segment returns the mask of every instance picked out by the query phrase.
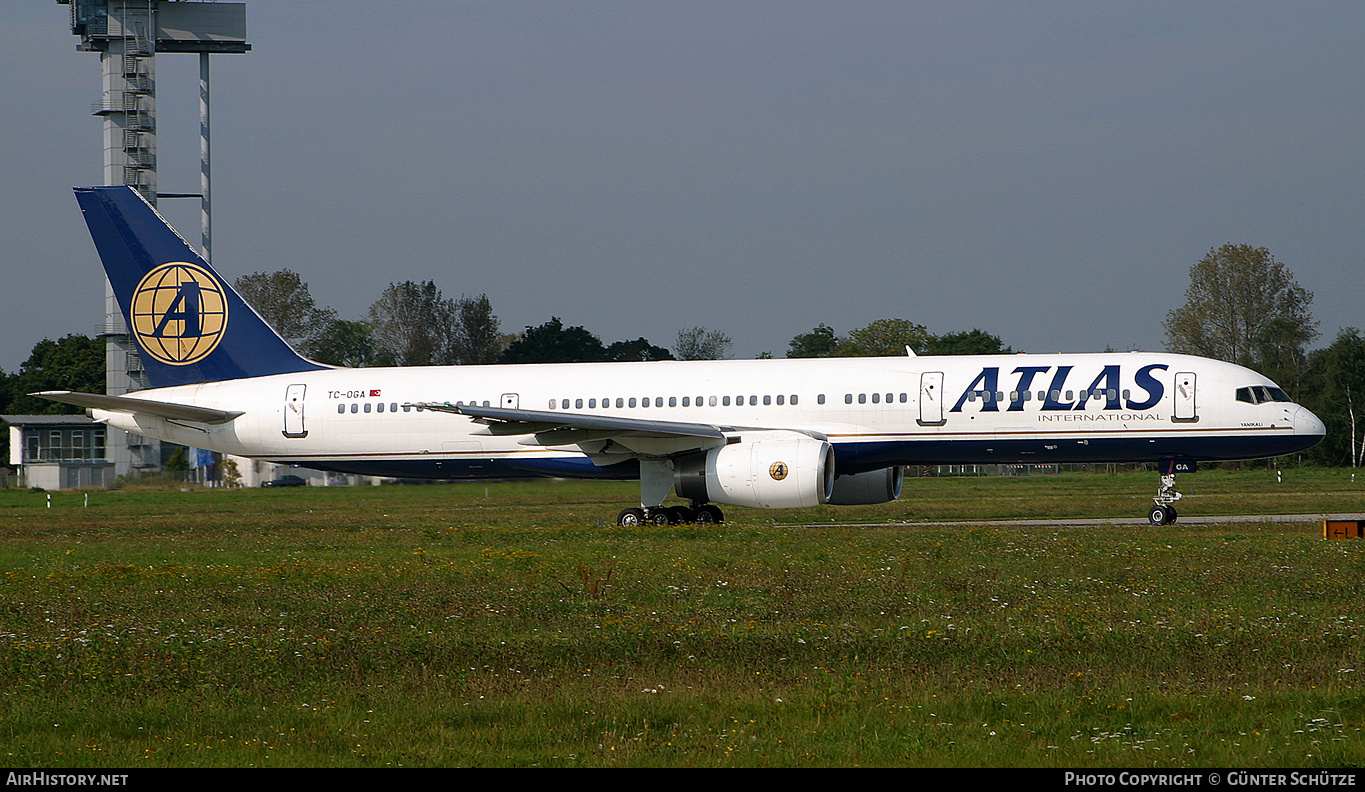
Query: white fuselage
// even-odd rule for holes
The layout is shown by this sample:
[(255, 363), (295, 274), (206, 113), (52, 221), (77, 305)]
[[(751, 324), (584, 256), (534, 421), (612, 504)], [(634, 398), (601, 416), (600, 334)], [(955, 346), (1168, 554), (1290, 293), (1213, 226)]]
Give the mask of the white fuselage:
[(542, 445), (529, 434), (494, 434), (470, 417), (419, 408), (422, 403), (458, 403), (567, 414), (715, 425), (728, 434), (779, 429), (827, 438), (834, 450), (838, 476), (900, 465), (998, 462), (1154, 461), (1164, 459), (1218, 460), (1273, 456), (1311, 447), (1323, 434), (1321, 421), (1291, 401), (1238, 402), (1237, 389), (1274, 384), (1247, 368), (1203, 358), (1157, 353), (1078, 354), (513, 365), (453, 367), (331, 369), (142, 391), (137, 397), (242, 412), (233, 420), (216, 427), (96, 410), (91, 415), (133, 433), (231, 454), (322, 469), (378, 475), (444, 478), (534, 476), (635, 477), (635, 470), (596, 466), (578, 445)]

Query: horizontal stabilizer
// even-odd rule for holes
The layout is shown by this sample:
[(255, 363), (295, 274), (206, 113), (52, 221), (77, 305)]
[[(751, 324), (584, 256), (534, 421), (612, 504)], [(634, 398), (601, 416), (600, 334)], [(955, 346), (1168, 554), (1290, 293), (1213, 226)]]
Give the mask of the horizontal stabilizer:
[(203, 407), (128, 397), (67, 391), (49, 391), (30, 394), (42, 398), (83, 407), (121, 413), (148, 415), (165, 419), (211, 424), (224, 424), (243, 414), (239, 411), (226, 411)]

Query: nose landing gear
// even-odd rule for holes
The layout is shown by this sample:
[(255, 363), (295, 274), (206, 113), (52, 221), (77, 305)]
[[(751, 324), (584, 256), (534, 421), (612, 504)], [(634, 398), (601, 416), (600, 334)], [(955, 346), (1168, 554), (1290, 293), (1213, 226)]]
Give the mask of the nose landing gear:
[(1163, 460), (1160, 464), (1161, 482), (1156, 496), (1153, 497), (1154, 505), (1149, 512), (1149, 520), (1152, 525), (1174, 524), (1179, 516), (1173, 504), (1182, 499), (1183, 494), (1175, 489), (1176, 472), (1194, 472), (1197, 468), (1194, 461)]

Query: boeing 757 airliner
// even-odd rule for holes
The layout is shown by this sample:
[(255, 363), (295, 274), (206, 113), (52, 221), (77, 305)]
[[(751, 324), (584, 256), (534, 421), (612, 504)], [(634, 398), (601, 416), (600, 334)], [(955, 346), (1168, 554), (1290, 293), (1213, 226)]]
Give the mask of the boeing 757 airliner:
[[(1175, 354), (1133, 353), (963, 356), (805, 359), (336, 369), (300, 357), (135, 190), (124, 187), (77, 188), (76, 196), (153, 388), (123, 396), (56, 391), (37, 395), (86, 407), (94, 419), (139, 435), (271, 462), (366, 475), (444, 479), (547, 476), (641, 480), (641, 503), (619, 513), (619, 524), (722, 521), (719, 504), (766, 509), (885, 502), (899, 497), (905, 465), (984, 463), (1157, 462), (1162, 481), (1148, 517), (1155, 524), (1175, 522), (1175, 475), (1206, 461), (1269, 457), (1303, 451), (1323, 439), (1324, 424), (1260, 373), (1225, 362)], [(671, 490), (690, 505), (663, 507)]]

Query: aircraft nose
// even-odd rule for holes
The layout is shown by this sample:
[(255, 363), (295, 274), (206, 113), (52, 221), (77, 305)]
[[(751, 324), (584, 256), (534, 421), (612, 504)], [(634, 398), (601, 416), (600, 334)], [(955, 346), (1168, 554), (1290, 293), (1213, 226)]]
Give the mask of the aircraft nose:
[(1308, 436), (1325, 436), (1325, 427), (1322, 421), (1314, 414), (1306, 408), (1299, 407), (1293, 418), (1293, 427), (1295, 435)]

